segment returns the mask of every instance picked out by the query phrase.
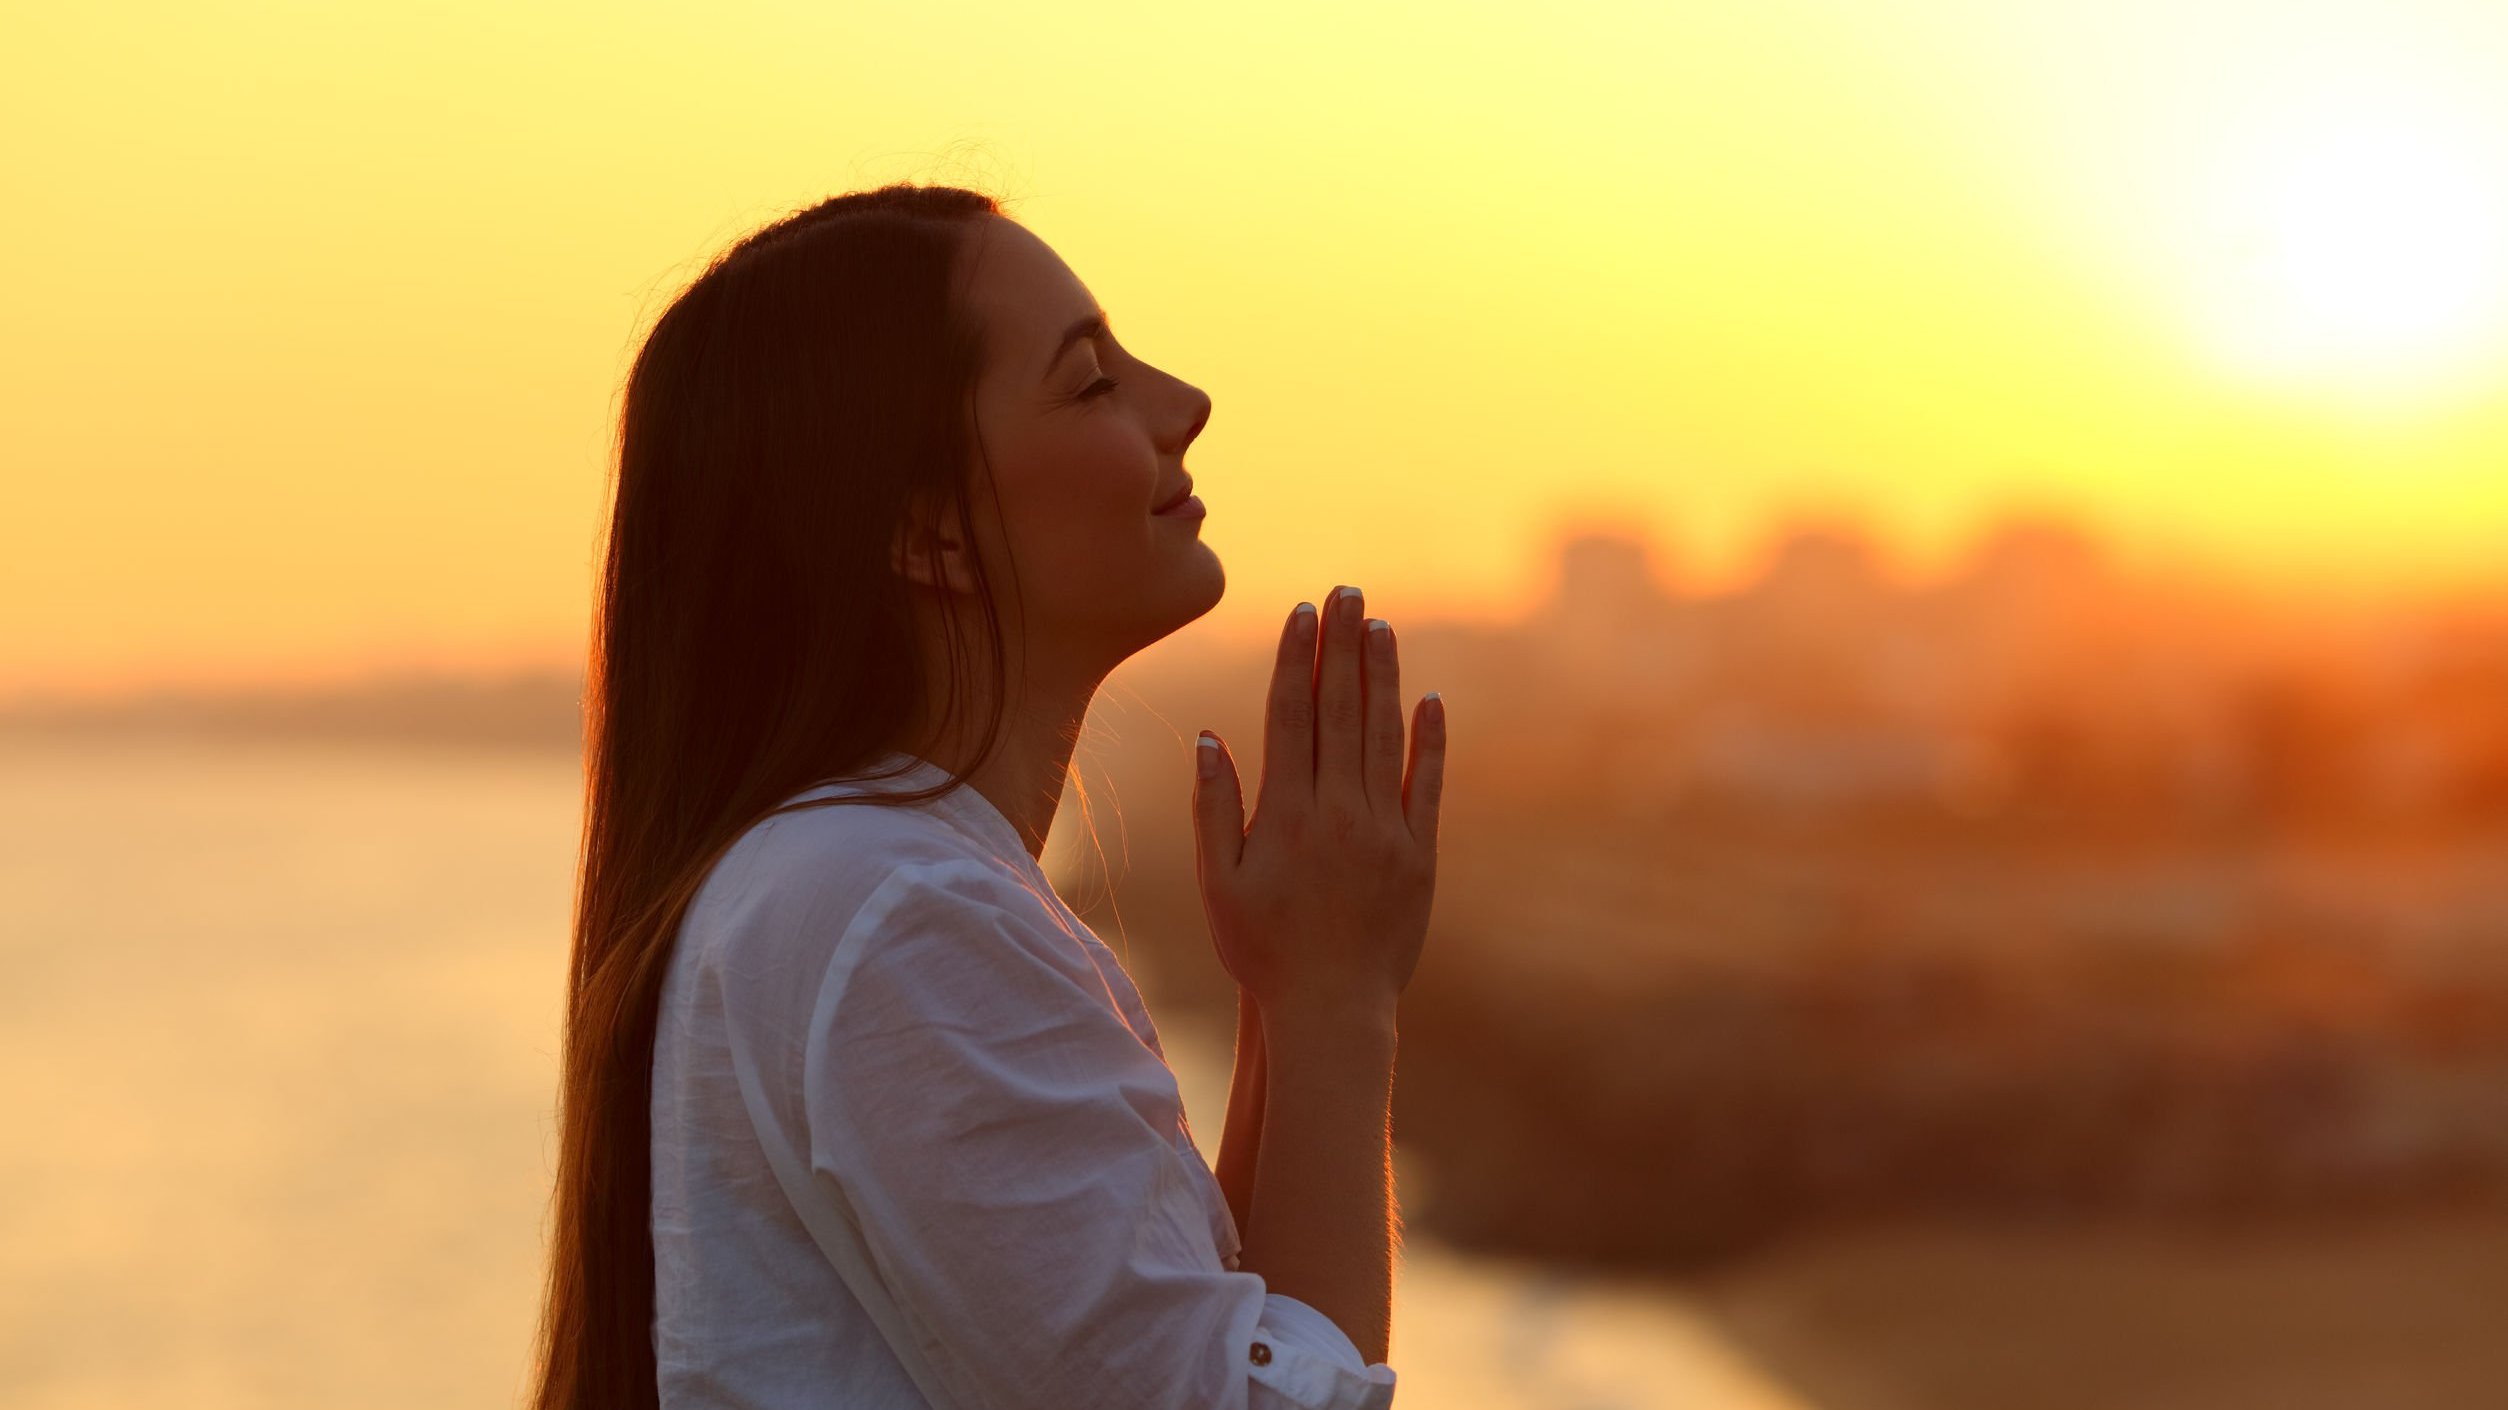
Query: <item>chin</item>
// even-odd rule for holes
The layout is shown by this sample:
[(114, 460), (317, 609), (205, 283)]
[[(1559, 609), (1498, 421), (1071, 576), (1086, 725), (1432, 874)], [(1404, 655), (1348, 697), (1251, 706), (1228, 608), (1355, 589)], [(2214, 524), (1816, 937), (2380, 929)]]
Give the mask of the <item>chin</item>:
[(1225, 593), (1226, 577), (1224, 566), (1215, 554), (1205, 548), (1194, 555), (1195, 567), (1178, 570), (1168, 589), (1160, 594), (1160, 600), (1167, 610), (1162, 613), (1168, 632), (1172, 632), (1206, 615), (1219, 605)]
[(1202, 603), (1193, 615), (1197, 618), (1216, 607), (1224, 596), (1226, 585), (1226, 575), (1224, 565), (1215, 552), (1203, 545), (1199, 558), (1207, 564)]

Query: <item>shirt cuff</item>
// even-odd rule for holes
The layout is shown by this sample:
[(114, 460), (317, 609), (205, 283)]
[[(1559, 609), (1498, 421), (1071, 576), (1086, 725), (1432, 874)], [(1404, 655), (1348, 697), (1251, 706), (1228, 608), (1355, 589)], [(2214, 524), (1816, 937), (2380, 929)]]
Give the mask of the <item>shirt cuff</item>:
[(1393, 1368), (1383, 1363), (1368, 1364), (1352, 1340), (1331, 1319), (1307, 1303), (1287, 1295), (1267, 1292), (1249, 1353), (1254, 1384), (1275, 1394), (1267, 1399), (1258, 1391), (1249, 1401), (1255, 1408), (1283, 1405), (1320, 1410), (1386, 1410), (1391, 1405), (1397, 1378)]

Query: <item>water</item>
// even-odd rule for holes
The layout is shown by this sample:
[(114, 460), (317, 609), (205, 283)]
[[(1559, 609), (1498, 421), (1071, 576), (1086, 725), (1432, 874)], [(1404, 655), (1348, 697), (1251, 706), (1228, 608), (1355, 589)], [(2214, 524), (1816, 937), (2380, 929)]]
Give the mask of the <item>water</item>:
[[(190, 1410), (517, 1406), (526, 1384), (555, 1151), (554, 1078), (580, 791), (572, 759), (288, 743), (0, 742), (0, 1077), (12, 1138), (0, 1152), (0, 1402), (24, 1410), (180, 1404)], [(1412, 1408), (1795, 1410), (1804, 1405), (1736, 1353), (1677, 1289), (1565, 1279), (1540, 1267), (1463, 1256), (1412, 1230), (1398, 1268), (1391, 1360)], [(1222, 1129), (1230, 1034), (1161, 1014), (1161, 1029), (1209, 1156)]]

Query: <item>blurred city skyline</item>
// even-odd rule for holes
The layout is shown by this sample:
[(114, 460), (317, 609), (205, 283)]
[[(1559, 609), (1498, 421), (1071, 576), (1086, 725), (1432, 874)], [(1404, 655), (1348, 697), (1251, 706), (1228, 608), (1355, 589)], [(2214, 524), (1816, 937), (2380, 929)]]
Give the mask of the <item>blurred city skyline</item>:
[[(1868, 518), (1847, 507), (1807, 505), (1770, 518), (1735, 566), (1710, 569), (1694, 558), (1677, 526), (1655, 528), (1637, 517), (1560, 511), (1526, 553), (1535, 566), (1520, 597), (1488, 603), (1448, 602), (1433, 592), (1383, 591), (1369, 574), (1344, 576), (1370, 589), (1370, 610), (1414, 631), (1425, 625), (1485, 630), (1547, 622), (1576, 642), (1587, 661), (1624, 656), (1641, 676), (1679, 667), (1652, 657), (1665, 608), (1802, 593), (1921, 598), (2045, 590), (2063, 579), (2075, 590), (2130, 591), (2145, 604), (2169, 599), (2317, 635), (2380, 629), (2401, 621), (2480, 620), (2508, 613), (2508, 566), (2450, 581), (2364, 587), (2355, 581), (2292, 582), (2101, 532), (2092, 521), (2054, 509), (2027, 506), (1988, 517), (1925, 557), (1899, 544)], [(486, 682), (580, 674), (583, 651), (574, 649), (348, 655), (286, 673), (142, 671), (108, 681), (0, 677), (0, 716), (31, 711), (46, 716), (187, 700), (319, 698), (390, 682)], [(1274, 614), (1237, 605), (1248, 591), (1231, 580), (1229, 609), (1185, 625), (1135, 660), (1259, 649), (1274, 640)], [(1322, 582), (1283, 595), (1280, 605), (1321, 600), (1333, 584)], [(2151, 626), (2171, 625), (2165, 612)]]

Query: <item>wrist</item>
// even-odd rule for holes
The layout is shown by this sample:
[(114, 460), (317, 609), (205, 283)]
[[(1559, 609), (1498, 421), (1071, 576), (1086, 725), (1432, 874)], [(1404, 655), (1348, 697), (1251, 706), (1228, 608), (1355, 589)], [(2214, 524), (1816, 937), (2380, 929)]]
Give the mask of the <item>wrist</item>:
[(1260, 1003), (1249, 997), (1244, 1000), (1255, 1017), (1255, 1031), (1271, 1046), (1322, 1044), (1337, 1047), (1392, 1048), (1397, 1036), (1397, 1004), (1395, 996), (1324, 994), (1283, 997)]

